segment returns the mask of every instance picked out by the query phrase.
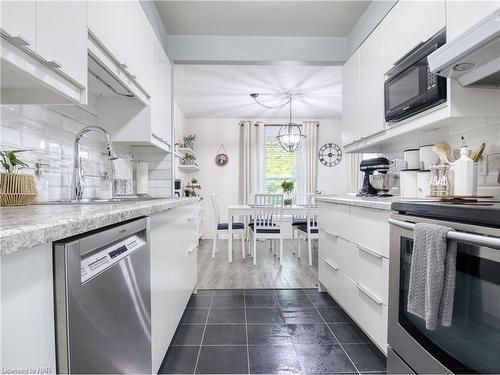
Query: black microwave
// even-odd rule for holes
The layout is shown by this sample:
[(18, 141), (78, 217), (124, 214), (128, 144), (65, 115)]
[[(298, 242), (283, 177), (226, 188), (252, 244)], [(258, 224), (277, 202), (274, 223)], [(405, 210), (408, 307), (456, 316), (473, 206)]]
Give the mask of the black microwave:
[(426, 41), (421, 43), (396, 62), (393, 68), (386, 73), (385, 78), (384, 90), (385, 106), (385, 120), (389, 123), (395, 123), (447, 101), (447, 97), (446, 78), (437, 75), (430, 72), (427, 56), (436, 50), (446, 42), (446, 35), (444, 29)]

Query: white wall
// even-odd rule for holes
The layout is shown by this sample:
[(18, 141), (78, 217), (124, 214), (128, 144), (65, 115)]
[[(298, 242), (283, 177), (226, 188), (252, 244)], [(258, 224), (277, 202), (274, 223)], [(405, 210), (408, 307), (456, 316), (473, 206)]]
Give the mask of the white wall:
[[(227, 211), (228, 205), (239, 204), (240, 180), (240, 144), (239, 135), (240, 129), (238, 125), (241, 119), (184, 119), (184, 134), (196, 133), (195, 150), (197, 157), (197, 161), (200, 167), (200, 171), (189, 175), (188, 178), (197, 177), (202, 187), (201, 194), (206, 203), (205, 210), (205, 233), (209, 236), (213, 231), (214, 223), (213, 212), (210, 200), (210, 194), (215, 192), (217, 199), (222, 221), (228, 221)], [(325, 194), (345, 194), (345, 168), (343, 160), (338, 166), (331, 168), (318, 164), (318, 190)], [(320, 120), (319, 135), (319, 145), (330, 142), (341, 144), (341, 137), (340, 120)], [(229, 157), (229, 163), (224, 167), (218, 167), (215, 163), (214, 159), (221, 144), (223, 143)], [(274, 120), (258, 119), (266, 122), (279, 123), (286, 120)], [(301, 119), (295, 119), (300, 124)]]

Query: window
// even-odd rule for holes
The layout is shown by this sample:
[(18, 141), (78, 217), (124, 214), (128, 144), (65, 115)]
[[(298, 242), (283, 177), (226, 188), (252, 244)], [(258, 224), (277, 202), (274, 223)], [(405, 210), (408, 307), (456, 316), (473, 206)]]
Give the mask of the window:
[(295, 182), (294, 194), (300, 194), (303, 190), (303, 155), (302, 146), (295, 152), (288, 152), (283, 150), (276, 138), (279, 128), (274, 126), (266, 126), (266, 168), (265, 181), (267, 193), (282, 193), (281, 184), (283, 180), (291, 180)]

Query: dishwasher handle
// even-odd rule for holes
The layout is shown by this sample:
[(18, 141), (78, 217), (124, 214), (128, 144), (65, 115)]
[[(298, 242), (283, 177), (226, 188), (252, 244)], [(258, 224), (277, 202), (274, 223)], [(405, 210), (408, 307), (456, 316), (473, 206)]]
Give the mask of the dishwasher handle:
[(148, 219), (143, 217), (143, 218), (136, 219), (122, 224), (110, 227), (100, 232), (83, 237), (79, 239), (80, 245), (80, 255), (83, 256), (90, 252), (117, 241), (141, 232), (145, 236), (148, 225)]

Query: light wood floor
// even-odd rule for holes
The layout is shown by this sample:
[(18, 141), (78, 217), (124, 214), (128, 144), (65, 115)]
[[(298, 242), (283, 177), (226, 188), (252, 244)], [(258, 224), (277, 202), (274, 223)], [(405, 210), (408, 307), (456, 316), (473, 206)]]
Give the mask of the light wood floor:
[(241, 245), (240, 240), (233, 240), (233, 263), (227, 263), (227, 240), (218, 240), (218, 251), (214, 260), (211, 256), (212, 240), (201, 240), (198, 252), (198, 289), (213, 289), (234, 288), (238, 289), (259, 288), (312, 288), (317, 287), (318, 273), (318, 264), (317, 241), (313, 241), (313, 265), (309, 267), (307, 256), (307, 243), (302, 241), (301, 259), (297, 259), (295, 252), (296, 240), (284, 240), (284, 264), (280, 267), (278, 258), (273, 256), (269, 248), (269, 241), (259, 241), (257, 252), (257, 265), (253, 266), (253, 260), (248, 254), (244, 260), (241, 254)]

